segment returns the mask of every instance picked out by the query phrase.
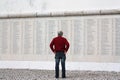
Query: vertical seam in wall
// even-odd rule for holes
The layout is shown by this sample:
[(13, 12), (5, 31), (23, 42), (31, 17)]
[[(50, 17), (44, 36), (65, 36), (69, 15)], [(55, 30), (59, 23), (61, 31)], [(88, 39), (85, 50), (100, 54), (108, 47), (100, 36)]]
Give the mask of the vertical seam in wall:
[(114, 44), (113, 40), (114, 42), (113, 38), (114, 40), (114, 26), (113, 21), (114, 21), (112, 17), (112, 54), (110, 55), (114, 55), (114, 47), (113, 42)]
[(86, 31), (85, 28), (85, 18), (83, 18), (83, 22), (84, 32), (84, 57), (86, 54), (85, 50), (86, 52), (85, 48), (86, 50), (86, 39), (85, 41), (86, 37), (86, 33), (85, 35)]
[[(36, 26), (33, 26), (33, 55), (34, 53), (34, 38), (35, 40), (34, 35), (34, 27)], [(33, 19), (33, 23), (34, 21), (33, 25), (35, 25), (35, 19), (37, 18)]]
[(97, 51), (96, 55), (99, 55), (99, 18), (97, 16)]

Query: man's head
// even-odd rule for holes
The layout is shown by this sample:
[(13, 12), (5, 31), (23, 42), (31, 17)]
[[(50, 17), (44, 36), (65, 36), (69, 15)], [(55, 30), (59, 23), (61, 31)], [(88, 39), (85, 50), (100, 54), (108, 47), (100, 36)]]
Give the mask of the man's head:
[(63, 32), (62, 31), (58, 31), (58, 36), (63, 36)]

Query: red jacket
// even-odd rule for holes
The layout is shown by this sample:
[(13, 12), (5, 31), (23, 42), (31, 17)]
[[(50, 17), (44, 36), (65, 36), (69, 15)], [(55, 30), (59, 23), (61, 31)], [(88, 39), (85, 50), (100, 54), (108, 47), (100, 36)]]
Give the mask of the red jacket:
[(50, 47), (53, 52), (62, 51), (66, 51), (67, 52), (69, 48), (69, 43), (66, 38), (65, 38), (61, 36), (57, 36), (59, 37), (55, 37), (52, 41), (51, 40)]

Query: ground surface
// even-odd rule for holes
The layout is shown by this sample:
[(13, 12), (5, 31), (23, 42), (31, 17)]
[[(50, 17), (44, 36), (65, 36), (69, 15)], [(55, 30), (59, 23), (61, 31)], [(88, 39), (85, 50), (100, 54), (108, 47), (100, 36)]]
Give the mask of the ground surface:
[[(52, 70), (37, 70), (21, 69), (0, 69), (0, 80), (56, 80), (55, 78), (54, 77), (54, 71)], [(62, 79), (61, 77), (58, 79), (57, 80), (116, 80), (120, 80), (120, 72), (113, 72), (97, 71), (66, 71), (67, 78), (66, 79)], [(61, 75), (61, 72), (60, 73)]]

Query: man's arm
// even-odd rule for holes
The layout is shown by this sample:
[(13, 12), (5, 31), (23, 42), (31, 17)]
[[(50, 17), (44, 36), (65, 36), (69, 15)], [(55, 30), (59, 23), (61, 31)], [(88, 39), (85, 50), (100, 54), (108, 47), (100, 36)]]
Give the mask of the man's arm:
[(69, 48), (69, 46), (70, 46), (68, 41), (66, 39), (65, 46), (66, 44), (65, 49), (66, 53), (67, 52)]
[(53, 52), (55, 51), (54, 48), (54, 39), (53, 39), (50, 44), (50, 47)]

